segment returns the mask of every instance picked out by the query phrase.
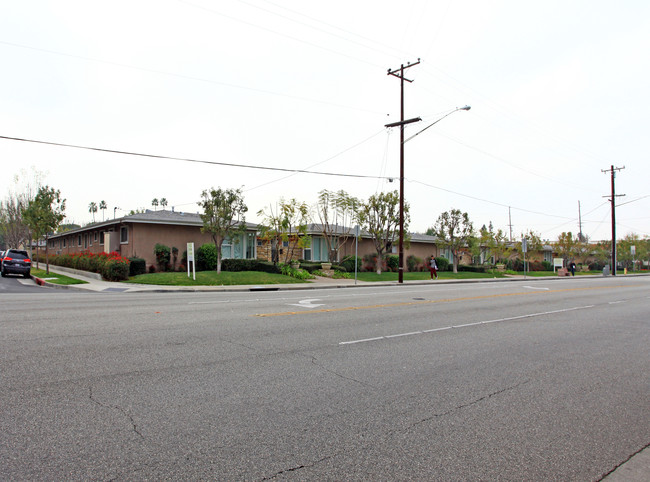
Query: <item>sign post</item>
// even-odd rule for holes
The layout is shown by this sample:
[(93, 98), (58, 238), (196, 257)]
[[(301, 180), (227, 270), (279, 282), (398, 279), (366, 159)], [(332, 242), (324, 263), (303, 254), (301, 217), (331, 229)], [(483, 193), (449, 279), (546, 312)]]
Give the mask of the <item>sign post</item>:
[(189, 278), (190, 274), (190, 263), (192, 264), (193, 280), (196, 280), (195, 264), (194, 249), (194, 243), (187, 243), (187, 265), (188, 273), (187, 275)]
[(522, 250), (524, 261), (524, 279), (526, 279), (526, 263), (527, 243), (527, 238), (524, 237), (522, 240)]

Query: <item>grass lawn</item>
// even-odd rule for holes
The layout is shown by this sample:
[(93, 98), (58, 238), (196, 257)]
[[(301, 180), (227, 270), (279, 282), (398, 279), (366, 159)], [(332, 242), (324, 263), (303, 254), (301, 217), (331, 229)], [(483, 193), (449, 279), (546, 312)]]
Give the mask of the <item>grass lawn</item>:
[[(468, 279), (491, 278), (505, 278), (506, 276), (502, 273), (495, 272), (495, 274), (489, 273), (461, 272), (456, 273), (444, 271), (446, 272), (438, 272), (439, 279)], [(372, 282), (383, 281), (398, 281), (398, 273), (394, 272), (383, 272), (379, 275), (375, 272), (359, 272), (357, 278), (362, 281)], [(428, 272), (404, 272), (404, 281), (417, 280), (430, 280), (430, 273)]]
[(73, 278), (63, 275), (54, 273), (51, 271), (48, 275), (45, 270), (31, 268), (31, 275), (38, 278), (43, 279), (52, 284), (64, 285), (87, 284), (87, 282), (85, 281)]
[(231, 272), (222, 271), (219, 275), (214, 271), (203, 271), (196, 273), (196, 280), (193, 280), (192, 276), (188, 277), (186, 272), (171, 272), (144, 274), (133, 277), (123, 283), (133, 283), (154, 285), (177, 286), (215, 286), (238, 285), (264, 285), (298, 283), (306, 282), (285, 275), (253, 271)]
[[(549, 271), (527, 271), (525, 276), (535, 277), (554, 276), (558, 277), (557, 272)], [(590, 271), (584, 272), (580, 271), (576, 271), (575, 274), (576, 276), (583, 275), (598, 275), (598, 274), (602, 275), (602, 271)], [(524, 272), (520, 271), (516, 274), (523, 276)]]

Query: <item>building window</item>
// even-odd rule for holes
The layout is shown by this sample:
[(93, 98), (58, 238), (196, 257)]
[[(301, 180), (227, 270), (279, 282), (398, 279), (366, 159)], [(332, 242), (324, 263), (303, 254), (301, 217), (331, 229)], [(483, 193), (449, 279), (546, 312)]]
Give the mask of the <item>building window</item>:
[(256, 237), (254, 233), (247, 233), (245, 236), (246, 241), (246, 245), (245, 258), (248, 259), (255, 259), (255, 241)]
[(78, 236), (78, 247), (81, 247), (82, 245), (82, 236), (80, 233)]
[(233, 246), (232, 242), (229, 238), (225, 238), (222, 244), (222, 258), (224, 259), (228, 259), (233, 257)]
[(94, 232), (94, 242), (97, 242), (98, 240), (98, 232)]
[(128, 228), (126, 227), (121, 227), (120, 230), (120, 243), (123, 244), (128, 244)]
[(65, 248), (66, 248), (66, 238), (63, 238), (62, 241), (62, 247)]
[(99, 243), (100, 245), (104, 245), (104, 233), (103, 231), (99, 233)]
[(87, 249), (88, 247), (88, 234), (85, 234), (84, 237), (84, 249)]

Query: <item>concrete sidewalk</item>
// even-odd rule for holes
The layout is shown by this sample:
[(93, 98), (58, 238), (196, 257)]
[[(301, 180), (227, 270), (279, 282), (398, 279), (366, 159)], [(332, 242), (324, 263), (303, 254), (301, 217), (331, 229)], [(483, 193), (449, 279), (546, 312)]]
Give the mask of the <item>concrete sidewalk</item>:
[[(300, 290), (380, 286), (399, 286), (398, 281), (369, 282), (351, 279), (335, 279), (324, 277), (318, 277), (305, 283), (253, 285), (205, 286), (173, 286), (138, 284), (104, 281), (99, 274), (50, 265), (50, 271), (87, 282), (85, 284), (73, 285), (58, 285), (39, 278), (33, 277), (38, 284), (60, 289), (71, 289), (98, 292), (238, 292), (261, 291)], [(525, 280), (530, 282), (575, 279), (571, 277), (526, 277), (519, 275), (505, 278), (449, 279), (445, 280), (414, 280), (404, 281), (404, 285), (458, 284), (475, 283), (521, 281)], [(584, 278), (602, 277), (601, 275), (584, 275), (579, 278)]]

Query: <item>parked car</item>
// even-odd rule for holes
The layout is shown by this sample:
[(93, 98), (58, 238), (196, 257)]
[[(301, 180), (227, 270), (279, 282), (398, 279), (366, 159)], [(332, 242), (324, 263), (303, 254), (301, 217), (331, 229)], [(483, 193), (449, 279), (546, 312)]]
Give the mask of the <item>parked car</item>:
[(1, 259), (1, 276), (5, 277), (9, 274), (20, 274), (26, 278), (30, 278), (31, 262), (28, 252), (24, 250), (12, 249), (8, 249), (3, 255)]

